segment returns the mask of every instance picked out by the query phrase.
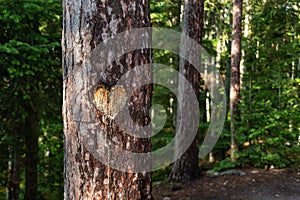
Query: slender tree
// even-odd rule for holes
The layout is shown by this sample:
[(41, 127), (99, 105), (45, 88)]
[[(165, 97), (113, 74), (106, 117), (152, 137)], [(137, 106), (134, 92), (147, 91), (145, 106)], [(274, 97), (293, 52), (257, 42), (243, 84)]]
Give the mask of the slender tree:
[(230, 126), (231, 138), (231, 159), (234, 160), (235, 158), (235, 152), (237, 148), (236, 144), (235, 143), (235, 123), (238, 121), (239, 117), (238, 103), (240, 99), (240, 70), (241, 50), (241, 46), (242, 24), (242, 0), (234, 0), (233, 5), (233, 12), (232, 31), (232, 35), (231, 58), (231, 65), (230, 88), (230, 114), (231, 122)]
[(19, 199), (20, 185), (20, 181), (21, 177), (20, 170), (21, 145), (20, 138), (14, 135), (10, 154), (10, 160), (8, 164), (9, 165), (8, 170), (9, 168), (9, 175), (8, 180), (9, 178), (8, 188), (8, 192), (7, 199), (11, 200), (9, 199), (17, 200)]
[[(191, 145), (187, 150), (180, 158), (176, 160), (174, 164), (171, 172), (169, 178), (170, 181), (185, 181), (193, 179), (199, 176), (198, 159), (198, 136), (196, 136), (193, 141)], [(203, 24), (204, 0), (195, 0), (187, 1), (189, 0), (184, 0), (184, 6), (183, 23), (182, 27), (183, 33), (193, 39), (200, 44), (202, 40), (202, 30)], [(186, 61), (181, 60), (179, 70), (191, 84), (197, 97), (199, 97), (200, 83), (200, 75), (194, 67)], [(180, 91), (184, 91), (186, 86), (182, 83), (179, 78), (179, 96), (184, 94), (180, 94)], [(177, 121), (181, 120), (180, 112), (178, 112)], [(183, 98), (183, 104), (187, 110), (183, 111), (188, 113), (188, 109), (185, 104)], [(180, 148), (177, 143), (176, 148)], [(184, 133), (178, 133), (183, 135)], [(183, 129), (179, 131), (184, 131)]]
[[(81, 125), (74, 117), (76, 104), (80, 103), (75, 100), (83, 88), (91, 82), (92, 77), (82, 78), (98, 66), (87, 64), (93, 62), (90, 58), (91, 51), (103, 42), (106, 43), (107, 39), (115, 37), (118, 33), (135, 28), (150, 27), (149, 0), (127, 1), (109, 1), (105, 0), (85, 1), (65, 0), (63, 4), (64, 24), (62, 44), (63, 42), (64, 100), (63, 108), (65, 143), (65, 184), (64, 199), (152, 199), (150, 173), (136, 173), (119, 171), (102, 162), (92, 153), (88, 149), (83, 139), (92, 133), (82, 132)], [(93, 107), (85, 107), (90, 102), (83, 102), (77, 113), (86, 113), (90, 116), (96, 117), (95, 128), (96, 132), (101, 130), (106, 141), (111, 141), (111, 145), (117, 146), (116, 151), (131, 151), (137, 153), (151, 151), (151, 141), (147, 138), (137, 138), (130, 135), (119, 127), (114, 118), (109, 115), (110, 111), (117, 110), (118, 103), (113, 101), (121, 100), (124, 93), (124, 88), (116, 86), (117, 81), (129, 70), (133, 69), (139, 65), (151, 63), (151, 53), (149, 49), (129, 51), (99, 74), (98, 84), (93, 93), (94, 101)], [(152, 88), (149, 84), (134, 90), (128, 105), (132, 120), (142, 126), (149, 123), (149, 112)], [(146, 75), (150, 76), (149, 71), (145, 70), (136, 73), (132, 78), (140, 82)], [(102, 139), (98, 144), (98, 150), (108, 148)], [(106, 154), (102, 152), (99, 156), (105, 156), (108, 160), (117, 155)], [(146, 35), (137, 35), (135, 41), (143, 40)], [(115, 91), (116, 97), (108, 97), (111, 91)], [(119, 160), (125, 165), (129, 160)], [(106, 48), (107, 52), (112, 50)]]

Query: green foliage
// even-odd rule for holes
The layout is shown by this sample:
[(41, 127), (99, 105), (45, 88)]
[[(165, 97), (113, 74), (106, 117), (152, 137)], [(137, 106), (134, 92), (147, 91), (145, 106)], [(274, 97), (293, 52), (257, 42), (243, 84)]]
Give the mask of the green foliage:
[[(167, 88), (161, 85), (156, 84), (153, 89), (152, 104), (153, 105), (157, 104), (162, 106), (164, 110), (161, 110), (161, 113), (167, 115), (167, 119), (162, 130), (153, 137), (152, 138), (152, 147), (154, 151), (164, 146), (170, 142), (174, 136), (175, 132), (174, 122), (175, 118), (176, 104), (176, 98), (172, 92)], [(180, 2), (176, 0), (164, 0), (166, 1), (158, 0), (150, 1), (150, 5), (151, 19), (152, 26), (156, 26), (164, 28), (179, 30), (180, 24)], [(157, 50), (153, 50), (154, 63), (160, 63), (178, 70), (179, 57), (173, 53), (169, 51), (165, 50)], [(174, 100), (171, 104), (170, 99)], [(165, 76), (169, 76), (166, 73)]]
[[(16, 147), (16, 141), (19, 147), (20, 160), (20, 171), (22, 175), (24, 171), (24, 159), (25, 153), (24, 144), (25, 132), (27, 128), (28, 118), (33, 115), (37, 116), (39, 126), (37, 128), (41, 134), (40, 153), (39, 158), (40, 162), (39, 171), (39, 189), (42, 198), (44, 191), (50, 191), (48, 196), (52, 199), (60, 199), (54, 194), (60, 194), (61, 199), (62, 187), (62, 177), (63, 169), (62, 162), (63, 142), (62, 137), (61, 112), (62, 97), (61, 92), (62, 75), (61, 74), (61, 49), (60, 45), (61, 33), (61, 2), (49, 0), (33, 0), (27, 1), (11, 0), (13, 1), (0, 0), (0, 72), (1, 76), (0, 83), (0, 139), (1, 146), (0, 153), (0, 162), (5, 164), (1, 165), (0, 175), (1, 179), (0, 194), (0, 198), (5, 195), (9, 179), (8, 162), (11, 158), (9, 156)], [(22, 197), (24, 190), (24, 177), (21, 176), (21, 186), (20, 197)], [(50, 158), (47, 152), (51, 154)], [(46, 150), (49, 145), (50, 149)]]
[[(245, 62), (244, 87), (242, 93), (242, 101), (240, 107), (242, 113), (238, 131), (237, 138), (241, 150), (238, 154), (238, 161), (245, 165), (248, 164), (258, 167), (273, 166), (280, 168), (291, 166), (300, 166), (299, 151), (300, 153), (299, 140), (300, 126), (299, 115), (300, 117), (299, 100), (299, 68), (300, 42), (299, 21), (300, 17), (296, 2), (275, 2), (271, 1), (266, 3), (253, 3), (252, 8), (251, 34), (247, 40), (247, 48)], [(248, 145), (243, 145), (246, 141)]]
[(177, 0), (153, 0), (151, 1), (150, 2), (150, 6), (151, 20), (152, 26), (161, 27), (175, 28), (175, 29), (179, 30), (180, 22), (180, 8), (181, 2)]
[(231, 169), (233, 169), (239, 166), (239, 163), (235, 162), (234, 162), (229, 158), (225, 158), (227, 159), (222, 160), (216, 164), (216, 166), (214, 168), (215, 171), (223, 171)]
[(171, 171), (172, 167), (171, 169), (171, 166), (166, 166), (166, 167), (156, 171), (152, 173), (152, 174), (151, 178), (153, 182), (160, 181), (164, 181), (168, 179), (168, 176)]
[(49, 119), (45, 118), (47, 119), (42, 120), (41, 124), (42, 130), (43, 135), (41, 135), (39, 145), (39, 156), (40, 160), (39, 167), (39, 186), (40, 196), (46, 199), (52, 200), (53, 199), (62, 199), (63, 189), (63, 182), (64, 184), (62, 168), (63, 170), (63, 136), (62, 129), (61, 118), (53, 119)]

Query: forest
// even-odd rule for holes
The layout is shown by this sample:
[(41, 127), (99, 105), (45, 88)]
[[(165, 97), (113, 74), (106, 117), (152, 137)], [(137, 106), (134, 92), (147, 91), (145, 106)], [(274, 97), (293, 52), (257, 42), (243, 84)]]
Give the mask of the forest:
[[(125, 0), (115, 1), (93, 0), (88, 1), (70, 0), (0, 0), (0, 198), (5, 200), (108, 199), (252, 199), (249, 193), (236, 194), (235, 187), (252, 182), (246, 187), (255, 190), (269, 181), (271, 187), (255, 193), (253, 199), (300, 199), (300, 2), (296, 0), (231, 0)], [(171, 33), (183, 33), (200, 45), (209, 56), (208, 60), (220, 76), (220, 80), (213, 83), (224, 86), (224, 91), (211, 89), (211, 82), (188, 61), (188, 50), (179, 45), (185, 40), (173, 41), (180, 49), (180, 54), (168, 49), (151, 49), (146, 45), (145, 49), (132, 51), (115, 61), (101, 74), (94, 96), (97, 105), (91, 108), (89, 103), (83, 103), (78, 90), (93, 82), (91, 69), (82, 70), (89, 64), (89, 54), (109, 38), (115, 39), (120, 32), (141, 27), (163, 28)], [(172, 163), (167, 162), (155, 170), (135, 171), (136, 166), (126, 166), (130, 170), (124, 171), (99, 161), (99, 156), (92, 152), (82, 133), (84, 123), (73, 116), (75, 112), (95, 115), (96, 125), (102, 128), (105, 138), (121, 149), (138, 153), (146, 153), (162, 149), (177, 138), (174, 145), (180, 153), (173, 152), (176, 158)], [(135, 139), (133, 135), (127, 136), (130, 130), (117, 128), (115, 116), (119, 114), (115, 107), (124, 106), (123, 97), (126, 88), (115, 85), (124, 74), (141, 64), (158, 63), (169, 67), (170, 72), (158, 74), (162, 80), (168, 80), (168, 84), (146, 84), (133, 92), (128, 105), (132, 121), (146, 127), (151, 120), (151, 127), (156, 134), (151, 137)], [(216, 100), (217, 93), (221, 93), (223, 103), (215, 107), (222, 107), (225, 113), (221, 128), (214, 132), (210, 131), (216, 113), (212, 107)], [(178, 121), (185, 117), (188, 128), (195, 125), (197, 130), (187, 149), (183, 150), (177, 142), (186, 139), (188, 130), (178, 128)], [(185, 93), (187, 87), (181, 77), (176, 81), (169, 80), (173, 71), (181, 74), (187, 81), (196, 97), (196, 110), (186, 101), (190, 96)], [(203, 141), (210, 135), (217, 138), (208, 154), (202, 155)], [(135, 71), (134, 81), (142, 81), (143, 77), (151, 77), (150, 69)], [(104, 105), (104, 92), (110, 99), (106, 100), (114, 105)], [(119, 163), (132, 165), (131, 160), (124, 158)], [(135, 41), (144, 40), (146, 34), (136, 36)], [(110, 154), (108, 162), (119, 157)], [(179, 91), (175, 93), (167, 85), (171, 85)], [(172, 43), (170, 34), (164, 40)], [(106, 156), (110, 151), (105, 149), (102, 156)], [(149, 163), (151, 158), (147, 157), (144, 162)], [(113, 99), (113, 92), (117, 94), (117, 99)], [(130, 120), (126, 118), (124, 123), (128, 125)], [(287, 183), (279, 188), (282, 181)], [(214, 187), (220, 192), (212, 192)], [(177, 128), (183, 133), (177, 134)]]

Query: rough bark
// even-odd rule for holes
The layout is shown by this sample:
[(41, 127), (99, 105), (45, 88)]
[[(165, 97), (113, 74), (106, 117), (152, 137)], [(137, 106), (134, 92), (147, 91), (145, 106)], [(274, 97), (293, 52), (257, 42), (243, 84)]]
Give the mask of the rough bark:
[[(89, 84), (90, 80), (75, 76), (76, 70), (82, 70), (83, 75), (85, 66), (87, 71), (94, 71), (96, 66), (90, 65), (84, 66), (84, 63), (91, 62), (89, 57), (92, 50), (96, 48), (101, 43), (121, 32), (135, 28), (146, 27), (150, 27), (150, 22), (149, 1), (145, 0), (117, 1), (98, 0), (92, 1), (86, 1), (64, 0), (63, 5), (64, 24), (62, 45), (63, 47), (63, 66), (64, 78), (63, 82), (64, 102), (63, 108), (64, 126), (64, 147), (65, 151), (64, 164), (65, 181), (64, 194), (64, 199), (152, 199), (151, 192), (151, 180), (150, 173), (134, 173), (119, 171), (112, 168), (99, 161), (96, 156), (87, 149), (86, 143), (83, 142), (85, 135), (78, 127), (78, 122), (75, 121), (72, 113), (76, 103), (72, 98), (81, 92), (75, 87), (80, 82), (82, 86)], [(106, 140), (110, 140), (120, 151), (145, 152), (151, 152), (151, 142), (149, 138), (135, 138), (119, 128), (114, 118), (108, 117), (109, 111), (114, 110), (119, 103), (105, 105), (107, 101), (102, 100), (108, 97), (111, 91), (117, 91), (117, 96), (121, 98), (124, 92), (122, 88), (115, 86), (117, 82), (127, 71), (132, 69), (139, 65), (144, 64), (151, 63), (151, 51), (147, 49), (131, 51), (106, 68), (104, 72), (98, 75), (99, 79), (94, 98), (99, 100), (95, 107), (87, 111), (85, 107), (81, 107), (81, 111), (96, 116), (96, 122), (103, 131), (104, 136)], [(150, 109), (152, 85), (145, 85), (134, 91), (128, 104), (132, 120), (142, 126), (149, 123), (149, 109)], [(139, 80), (151, 76), (148, 70), (135, 74), (134, 79)], [(106, 148), (103, 143), (99, 143), (99, 149)], [(136, 40), (142, 40), (144, 36), (140, 35)], [(101, 155), (109, 157), (116, 155)], [(120, 160), (120, 162), (129, 162), (126, 160)]]
[[(198, 136), (196, 136), (191, 145), (183, 155), (178, 159), (174, 163), (169, 178), (170, 181), (175, 181), (177, 182), (190, 180), (199, 177), (198, 156)], [(196, 41), (201, 45), (202, 37), (203, 18), (204, 6), (204, 0), (184, 0), (184, 4), (183, 25), (182, 27), (183, 33)], [(200, 75), (198, 71), (190, 64), (187, 61), (181, 60), (179, 70), (191, 84), (198, 99), (199, 98), (200, 82)], [(177, 99), (182, 99), (183, 107), (188, 110), (182, 112), (190, 112), (189, 108), (185, 105), (184, 94), (185, 88), (187, 87), (179, 78), (179, 96), (182, 96)], [(179, 148), (180, 141), (176, 141), (177, 143), (175, 148)], [(177, 123), (181, 117), (178, 111)], [(183, 132), (178, 134), (184, 134), (184, 130), (179, 130)], [(193, 122), (184, 121), (187, 123), (191, 123)], [(184, 46), (181, 50), (184, 50)], [(176, 151), (175, 154), (176, 157)]]
[(242, 24), (242, 0), (234, 0), (233, 5), (233, 12), (232, 31), (232, 35), (231, 58), (231, 65), (230, 88), (230, 114), (231, 122), (230, 126), (231, 138), (231, 159), (234, 160), (235, 158), (235, 152), (237, 148), (236, 144), (235, 143), (235, 123), (238, 121), (239, 117), (238, 103), (240, 99), (240, 70), (241, 50), (241, 46)]

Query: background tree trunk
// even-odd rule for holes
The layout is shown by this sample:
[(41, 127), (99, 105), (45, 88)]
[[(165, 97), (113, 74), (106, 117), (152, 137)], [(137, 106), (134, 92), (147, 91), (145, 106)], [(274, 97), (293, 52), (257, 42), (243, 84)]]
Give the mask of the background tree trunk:
[(11, 146), (10, 158), (9, 165), (9, 175), (8, 200), (17, 200), (19, 199), (20, 185), (20, 158), (21, 150), (20, 152), (21, 146), (20, 137), (17, 136), (17, 134), (14, 134), (13, 139), (13, 143)]
[[(199, 177), (198, 156), (198, 136), (196, 136), (190, 147), (188, 149), (179, 159), (175, 161), (171, 172), (169, 178), (170, 181), (184, 181), (193, 179)], [(183, 25), (182, 27), (183, 33), (196, 41), (201, 45), (202, 38), (203, 16), (204, 0), (195, 0), (187, 1), (189, 0), (184, 0), (184, 4)], [(199, 99), (200, 81), (200, 75), (194, 67), (186, 61), (181, 60), (179, 70), (191, 84), (198, 99)], [(186, 86), (181, 83), (179, 78), (179, 96), (184, 94), (180, 94), (180, 91), (184, 91)], [(181, 117), (179, 113), (177, 117), (177, 123)], [(189, 112), (188, 108), (183, 112)], [(184, 109), (186, 107), (183, 100)], [(176, 148), (181, 148), (177, 144)], [(184, 134), (183, 132), (179, 134)]]
[(38, 118), (36, 113), (32, 111), (27, 113), (32, 113), (27, 117), (25, 131), (27, 128), (27, 131), (25, 137), (26, 154), (25, 169), (25, 194), (24, 199), (27, 200), (37, 200), (38, 198), (38, 191), (37, 187), (38, 175), (38, 139), (39, 135)]
[(232, 35), (231, 59), (231, 65), (230, 88), (230, 115), (231, 121), (230, 125), (231, 139), (231, 158), (234, 162), (235, 158), (235, 152), (237, 149), (237, 147), (235, 143), (235, 124), (237, 120), (238, 122), (239, 116), (238, 103), (240, 99), (240, 71), (241, 49), (241, 45), (242, 23), (242, 0), (234, 0), (233, 9)]
[[(150, 26), (149, 0), (125, 1), (103, 1), (97, 0), (92, 2), (88, 1), (81, 1), (81, 3), (73, 0), (65, 0), (63, 4), (64, 24), (62, 45), (63, 43), (64, 96), (64, 103), (63, 107), (65, 142), (65, 156), (64, 160), (65, 168), (65, 180), (64, 199), (152, 199), (151, 192), (151, 180), (150, 173), (133, 173), (118, 171), (102, 163), (92, 154), (88, 150), (83, 140), (84, 133), (80, 132), (76, 122), (72, 116), (73, 109), (76, 103), (72, 98), (80, 92), (75, 86), (78, 82), (82, 83), (83, 88), (90, 80), (74, 76), (76, 69), (80, 70), (86, 67), (89, 72), (96, 66), (84, 66), (84, 63), (90, 62), (89, 58), (91, 51), (108, 38), (112, 38), (118, 33), (135, 28), (146, 27)], [(118, 142), (113, 144), (117, 146), (120, 151), (147, 152), (151, 152), (151, 142), (149, 138), (139, 139), (129, 135), (118, 127), (114, 119), (109, 118), (104, 112), (95, 108), (87, 111), (82, 108), (81, 112), (87, 112), (92, 115), (97, 116), (97, 123), (99, 123), (106, 139), (112, 141), (117, 138)], [(97, 75), (100, 76), (98, 86), (101, 96), (106, 91), (110, 91), (117, 82), (119, 78), (129, 70), (139, 65), (151, 63), (151, 52), (148, 48), (127, 53), (111, 65), (102, 73)], [(152, 85), (145, 85), (134, 91), (129, 103), (129, 108), (132, 120), (142, 126), (149, 123), (149, 112), (151, 101), (151, 97)], [(151, 78), (150, 68), (149, 71), (145, 71), (135, 74), (134, 79), (139, 80), (143, 79), (145, 75)], [(140, 35), (135, 40), (142, 40), (144, 36)], [(103, 143), (99, 143), (100, 148), (106, 148)], [(109, 157), (114, 155), (102, 155)], [(124, 164), (129, 161), (123, 160)], [(105, 106), (103, 103), (98, 106)]]

